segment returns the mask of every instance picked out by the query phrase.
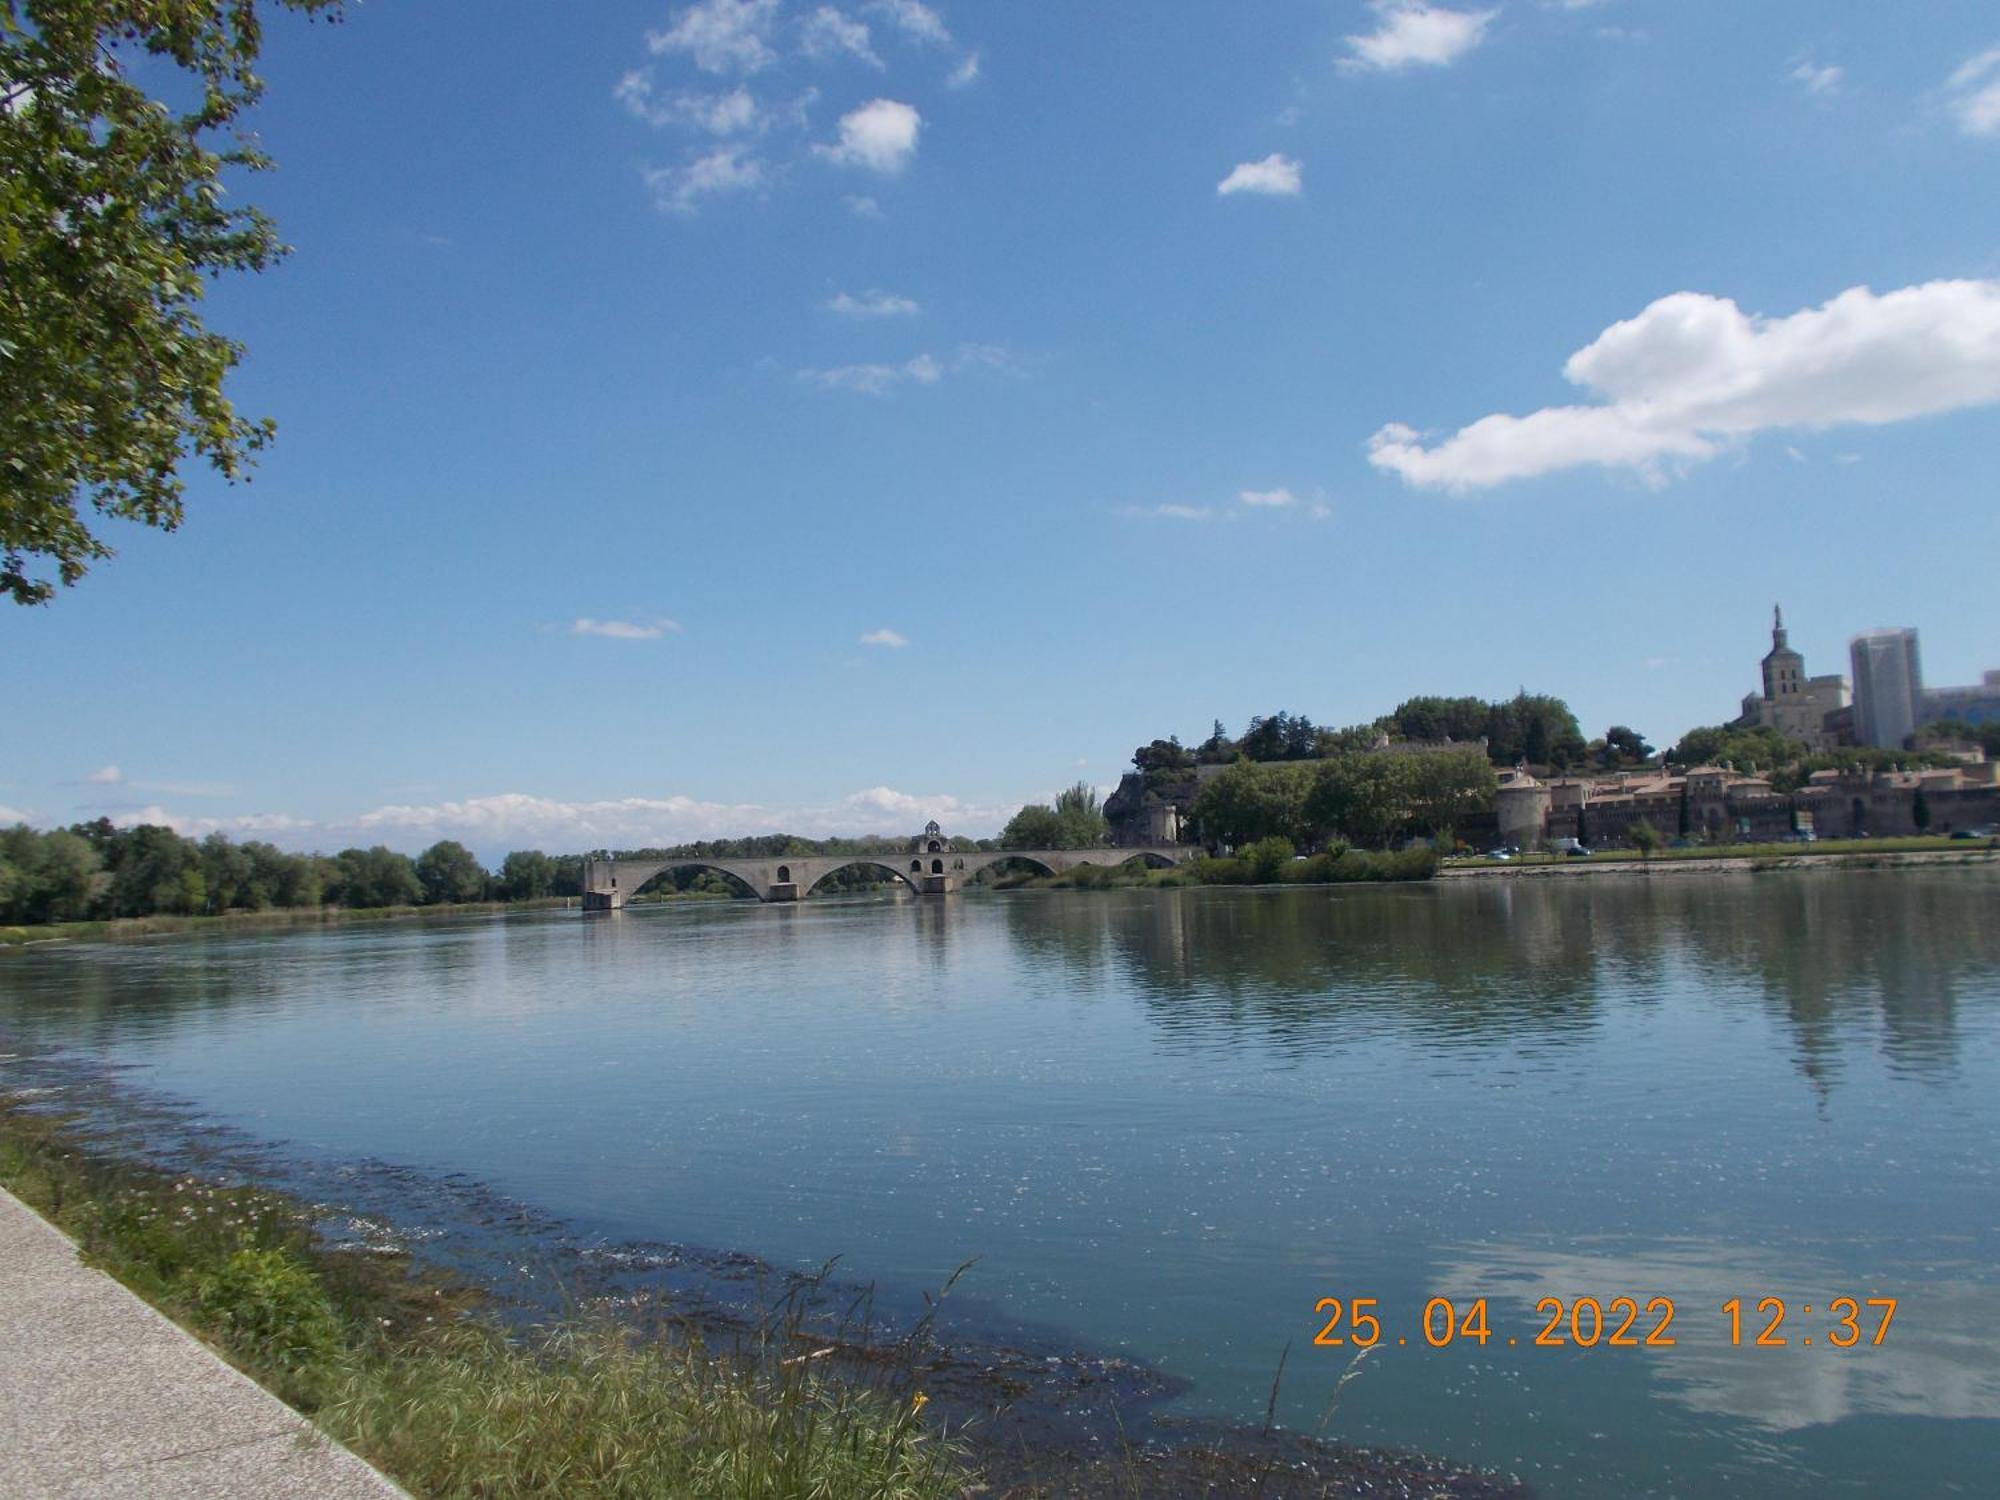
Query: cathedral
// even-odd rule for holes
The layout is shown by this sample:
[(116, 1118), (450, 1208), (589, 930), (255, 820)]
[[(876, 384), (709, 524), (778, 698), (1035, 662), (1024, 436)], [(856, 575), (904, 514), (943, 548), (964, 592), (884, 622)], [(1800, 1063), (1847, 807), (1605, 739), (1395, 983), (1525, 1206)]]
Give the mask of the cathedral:
[(1744, 697), (1739, 725), (1749, 728), (1769, 727), (1817, 752), (1841, 744), (1851, 714), (1847, 680), (1838, 674), (1807, 678), (1803, 655), (1789, 647), (1780, 607), (1774, 606), (1773, 645), (1762, 661), (1762, 692)]

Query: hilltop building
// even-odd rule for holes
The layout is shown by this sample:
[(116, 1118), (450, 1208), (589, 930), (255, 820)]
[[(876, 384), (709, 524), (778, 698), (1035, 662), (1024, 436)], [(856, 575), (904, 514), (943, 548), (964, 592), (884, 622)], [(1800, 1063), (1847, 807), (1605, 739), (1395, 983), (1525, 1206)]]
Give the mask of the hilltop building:
[(1850, 644), (1855, 696), (1855, 738), (1861, 745), (1885, 749), (1901, 749), (1923, 718), (1924, 703), (1917, 632), (1914, 628), (1870, 630), (1854, 637)]
[(1771, 728), (1817, 752), (1839, 745), (1849, 703), (1847, 680), (1838, 674), (1807, 677), (1803, 655), (1790, 647), (1780, 608), (1774, 605), (1773, 644), (1761, 663), (1762, 691), (1745, 696), (1738, 724), (1747, 728)]

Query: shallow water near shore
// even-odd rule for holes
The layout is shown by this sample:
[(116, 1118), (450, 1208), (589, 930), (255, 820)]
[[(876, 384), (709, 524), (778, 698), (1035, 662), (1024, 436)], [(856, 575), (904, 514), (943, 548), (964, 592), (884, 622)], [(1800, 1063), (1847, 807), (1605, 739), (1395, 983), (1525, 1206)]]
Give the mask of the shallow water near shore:
[[(1287, 1343), (1279, 1420), (1310, 1432), (1346, 1372), (1328, 1432), (1512, 1471), (1547, 1496), (1984, 1493), (2000, 1456), (2000, 871), (1803, 871), (1651, 881), (1472, 882), (1385, 888), (980, 894), (945, 900), (692, 904), (588, 918), (565, 912), (34, 949), (0, 960), (0, 1034), (100, 1067), (299, 1163), (465, 1177), (598, 1243), (660, 1241), (741, 1251), (780, 1267), (840, 1266), (903, 1307), (977, 1256), (954, 1295), (976, 1318), (1133, 1359), (1176, 1382), (1173, 1416), (1259, 1423)], [(1673, 1346), (1610, 1347), (1536, 1347), (1540, 1298), (1674, 1300)], [(1314, 1347), (1325, 1298), (1375, 1298), (1381, 1345)], [(1429, 1299), (1486, 1300), (1490, 1338), (1429, 1347), (1422, 1314)], [(1785, 1298), (1784, 1346), (1755, 1347), (1765, 1297)], [(1862, 1301), (1858, 1346), (1835, 1348), (1837, 1297)], [(1899, 1299), (1881, 1345), (1867, 1297)], [(1732, 1347), (1723, 1302), (1743, 1298), (1743, 1343)]]

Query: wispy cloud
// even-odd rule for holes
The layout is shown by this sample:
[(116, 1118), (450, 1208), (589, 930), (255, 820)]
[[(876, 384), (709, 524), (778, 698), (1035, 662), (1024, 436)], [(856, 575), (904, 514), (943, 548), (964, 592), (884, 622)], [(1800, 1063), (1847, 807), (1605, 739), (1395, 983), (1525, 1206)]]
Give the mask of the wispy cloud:
[(821, 5), (800, 23), (801, 46), (806, 56), (815, 60), (826, 60), (843, 56), (860, 61), (878, 70), (884, 67), (883, 61), (873, 50), (868, 26), (829, 5)]
[(842, 291), (825, 304), (827, 310), (842, 316), (857, 319), (876, 319), (918, 315), (921, 310), (920, 305), (910, 298), (877, 290), (872, 290), (856, 295)]
[(950, 32), (936, 11), (917, 0), (871, 0), (866, 9), (869, 13), (883, 16), (906, 35), (918, 41), (948, 47), (952, 41)]
[(885, 627), (863, 633), (858, 640), (860, 645), (898, 649), (906, 647), (910, 644), (909, 639), (893, 629)]
[(1369, 461), (1414, 485), (1462, 492), (1585, 465), (1631, 470), (1651, 483), (1663, 483), (1669, 469), (1708, 460), (1729, 444), (1766, 430), (1879, 424), (2000, 402), (2000, 281), (1937, 281), (1878, 295), (1865, 287), (1852, 288), (1819, 307), (1776, 318), (1748, 315), (1726, 298), (1685, 291), (1657, 300), (1633, 319), (1613, 325), (1565, 363), (1565, 378), (1601, 399), (1595, 404), (1543, 408), (1524, 417), (1491, 414), (1432, 444), (1407, 424), (1389, 423), (1369, 440)]
[(1212, 507), (1177, 503), (1165, 503), (1149, 506), (1127, 505), (1120, 513), (1130, 517), (1145, 518), (1155, 518), (1187, 522), (1197, 522), (1210, 520), (1216, 515)]
[(1797, 64), (1791, 71), (1789, 76), (1815, 95), (1830, 96), (1838, 92), (1844, 79), (1844, 69), (1834, 65), (1819, 66), (1808, 59)]
[(679, 214), (694, 214), (704, 200), (715, 196), (756, 190), (767, 181), (764, 164), (743, 145), (731, 144), (718, 147), (678, 167), (648, 168), (642, 174), (659, 208)]
[(978, 80), (981, 75), (981, 61), (979, 52), (975, 51), (965, 55), (946, 77), (946, 87), (953, 89), (961, 89), (969, 86)]
[(568, 630), (571, 635), (633, 641), (659, 640), (669, 634), (680, 632), (682, 627), (674, 620), (663, 617), (639, 621), (603, 620), (582, 617), (575, 620)]
[(979, 370), (1023, 377), (1029, 372), (1020, 359), (1004, 345), (969, 343), (959, 345), (947, 362), (926, 351), (900, 363), (859, 363), (827, 369), (800, 369), (796, 378), (821, 389), (846, 391), (869, 395), (883, 395), (903, 384), (934, 386), (950, 375)]
[(886, 175), (899, 174), (915, 155), (922, 123), (920, 114), (912, 105), (879, 97), (840, 117), (838, 141), (814, 146), (814, 153), (838, 165), (856, 167)]
[(1977, 137), (2000, 136), (2000, 47), (1995, 47), (1973, 57), (1957, 69), (1946, 82), (1948, 108), (1964, 134)]
[(1375, 31), (1345, 38), (1351, 55), (1342, 61), (1345, 68), (1396, 72), (1414, 66), (1448, 66), (1478, 46), (1499, 10), (1458, 11), (1413, 0), (1371, 0), (1379, 22)]
[(1297, 196), (1302, 190), (1302, 168), (1299, 162), (1280, 153), (1275, 153), (1259, 161), (1239, 163), (1218, 183), (1216, 191), (1220, 195), (1251, 193), (1264, 195)]
[(613, 96), (632, 115), (655, 127), (682, 126), (722, 137), (760, 132), (770, 124), (748, 87), (739, 86), (726, 92), (682, 91), (661, 98), (656, 91), (654, 76), (648, 69), (628, 71), (613, 89)]
[(649, 49), (657, 55), (685, 54), (702, 70), (717, 74), (757, 72), (778, 60), (771, 43), (779, 7), (778, 0), (703, 0), (676, 13), (669, 28), (648, 34)]
[(930, 354), (920, 354), (900, 364), (868, 363), (854, 364), (827, 369), (806, 369), (798, 372), (798, 379), (825, 389), (849, 391), (869, 395), (881, 395), (901, 384), (935, 385), (943, 378), (943, 366)]
[(107, 764), (90, 772), (83, 779), (87, 784), (98, 785), (115, 785), (124, 782), (124, 776), (119, 766), (112, 764)]
[(1246, 489), (1240, 492), (1238, 498), (1242, 504), (1253, 507), (1270, 508), (1293, 507), (1297, 498), (1289, 488), (1281, 487), (1262, 491)]
[(0, 825), (31, 824), (35, 822), (35, 817), (31, 810), (17, 808), (0, 803)]

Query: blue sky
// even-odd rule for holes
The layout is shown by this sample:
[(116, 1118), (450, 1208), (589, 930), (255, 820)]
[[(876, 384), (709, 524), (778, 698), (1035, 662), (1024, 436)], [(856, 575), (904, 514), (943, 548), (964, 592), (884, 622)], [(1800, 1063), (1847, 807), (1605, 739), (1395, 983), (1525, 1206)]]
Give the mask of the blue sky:
[(114, 527), (119, 554), (47, 608), (5, 615), (0, 816), (157, 818), (332, 849), (354, 841), (563, 849), (765, 831), (905, 831), (930, 815), (975, 834), (1079, 775), (1108, 787), (1136, 743), (1284, 708), (1334, 725), (1373, 718), (1413, 692), (1562, 694), (1593, 734), (1629, 722), (1657, 742), (1731, 715), (1754, 681), (1775, 600), (1813, 671), (1844, 670), (1848, 636), (1876, 625), (1917, 625), (1933, 684), (1999, 667), (2000, 15), (1986, 0), (1887, 6), (1876, 0), (1510, 0), (1491, 6), (1324, 0), (1095, 6), (768, 0), (573, 5), (363, 3), (338, 27), (274, 22), (256, 125), (281, 169), (244, 185), (297, 249), (275, 272), (216, 287), (209, 316), (251, 349), (232, 392), (281, 431), (250, 486), (194, 478), (179, 534)]

